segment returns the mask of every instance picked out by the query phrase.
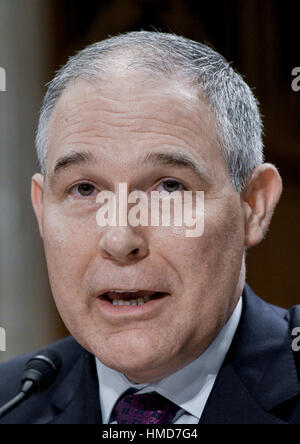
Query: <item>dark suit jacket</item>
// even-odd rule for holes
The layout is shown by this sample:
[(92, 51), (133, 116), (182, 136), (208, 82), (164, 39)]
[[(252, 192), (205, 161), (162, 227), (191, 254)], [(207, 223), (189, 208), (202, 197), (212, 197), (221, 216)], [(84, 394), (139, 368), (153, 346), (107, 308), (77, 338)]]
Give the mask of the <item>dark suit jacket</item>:
[[(291, 333), (286, 319), (287, 311), (266, 303), (256, 296), (246, 283), (243, 294), (243, 308), (241, 320), (231, 346), (219, 373), (201, 418), (200, 424), (232, 423), (237, 424), (255, 424), (260, 423), (269, 424), (300, 423), (300, 388), (294, 356), (291, 346)], [(0, 424), (19, 424), (23, 423), (46, 424), (101, 424), (98, 381), (93, 356), (82, 348), (71, 336), (48, 346), (59, 352), (63, 359), (63, 367), (55, 383), (43, 392), (32, 396), (1, 419)], [(0, 365), (0, 406), (18, 393), (22, 373), (25, 363), (33, 355), (25, 355)]]

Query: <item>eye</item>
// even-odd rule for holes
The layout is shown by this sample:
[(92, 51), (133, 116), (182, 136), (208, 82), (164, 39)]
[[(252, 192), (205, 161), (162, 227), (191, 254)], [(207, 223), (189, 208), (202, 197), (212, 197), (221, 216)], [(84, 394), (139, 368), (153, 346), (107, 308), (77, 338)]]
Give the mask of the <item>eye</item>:
[(81, 183), (76, 185), (75, 185), (71, 188), (70, 192), (72, 192), (73, 191), (77, 196), (88, 197), (95, 193), (96, 187), (89, 183)]
[(178, 181), (169, 179), (162, 182), (160, 185), (163, 189), (160, 191), (166, 191), (169, 193), (175, 192), (177, 191), (181, 191), (186, 188), (179, 182)]

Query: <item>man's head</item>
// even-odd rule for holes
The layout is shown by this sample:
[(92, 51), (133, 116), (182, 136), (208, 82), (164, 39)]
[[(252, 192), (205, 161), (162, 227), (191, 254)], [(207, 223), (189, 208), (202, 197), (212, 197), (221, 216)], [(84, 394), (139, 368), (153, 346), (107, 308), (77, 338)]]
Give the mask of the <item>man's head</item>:
[[(90, 46), (69, 60), (50, 84), (41, 113), (37, 137), (37, 148), (43, 174), (34, 175), (32, 183), (32, 198), (44, 244), (51, 286), (58, 309), (67, 327), (76, 339), (105, 364), (122, 372), (136, 382), (155, 381), (176, 371), (195, 359), (207, 348), (231, 314), (242, 291), (245, 276), (244, 257), (245, 247), (257, 244), (263, 237), (281, 193), (281, 181), (275, 167), (263, 163), (260, 119), (256, 102), (249, 88), (221, 56), (206, 46), (169, 34), (138, 32), (113, 38)], [(117, 192), (120, 182), (128, 183), (128, 190), (169, 191), (205, 191), (204, 233), (200, 238), (186, 237), (184, 227), (120, 226), (98, 227), (96, 220), (98, 205), (95, 197), (102, 190)], [(140, 306), (114, 306), (109, 298), (120, 299), (120, 293), (112, 293), (108, 290), (144, 290), (145, 297), (151, 292), (151, 300)]]

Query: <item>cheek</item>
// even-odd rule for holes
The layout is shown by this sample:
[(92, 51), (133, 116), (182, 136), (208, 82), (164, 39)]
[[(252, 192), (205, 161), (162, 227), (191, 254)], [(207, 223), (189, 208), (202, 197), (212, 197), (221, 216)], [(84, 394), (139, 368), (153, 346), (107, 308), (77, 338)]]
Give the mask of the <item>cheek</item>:
[(66, 217), (58, 213), (58, 211), (53, 210), (45, 213), (44, 222), (44, 242), (46, 258), (49, 272), (50, 280), (54, 281), (58, 284), (62, 282), (65, 288), (74, 287), (76, 283), (80, 281), (92, 256), (96, 250), (97, 246), (97, 239), (96, 224), (94, 221), (94, 226), (88, 218), (76, 218)]
[(186, 237), (186, 228), (182, 227), (173, 227), (161, 229), (156, 229), (152, 234), (153, 247), (174, 267), (184, 283), (186, 288), (198, 287), (204, 289), (204, 284), (209, 284), (210, 289), (214, 285), (215, 277), (222, 275), (226, 279), (234, 279), (235, 275), (239, 273), (243, 251), (243, 224), (239, 206), (228, 202), (220, 201), (216, 202), (208, 202), (204, 212), (204, 233), (199, 237)]
[(236, 205), (231, 205), (229, 203), (216, 213), (215, 211), (208, 212), (206, 223), (206, 236), (203, 236), (204, 247), (209, 254), (208, 256), (216, 265), (224, 262), (234, 265), (234, 262), (240, 260), (240, 254), (243, 250), (244, 229), (242, 216), (240, 207)]
[(244, 249), (243, 236), (244, 230), (243, 221), (239, 206), (228, 203), (223, 205), (220, 211), (213, 207), (207, 209), (205, 223), (205, 228), (203, 236), (199, 240), (197, 255), (198, 259), (198, 274), (197, 271), (197, 266), (193, 268), (194, 279), (203, 297), (203, 302), (208, 318), (213, 319), (215, 314), (219, 313), (219, 317), (227, 316), (234, 301), (236, 290), (240, 276)]

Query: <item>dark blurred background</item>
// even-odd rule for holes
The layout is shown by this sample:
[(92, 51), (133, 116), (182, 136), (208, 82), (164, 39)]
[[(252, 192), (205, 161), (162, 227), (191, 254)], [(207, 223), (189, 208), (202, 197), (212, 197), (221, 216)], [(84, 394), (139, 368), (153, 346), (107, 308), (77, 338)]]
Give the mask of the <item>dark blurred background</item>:
[(0, 92), (0, 137), (1, 145), (0, 180), (0, 241), (0, 325), (7, 330), (7, 352), (0, 352), (0, 361), (25, 351), (33, 350), (67, 334), (54, 307), (49, 288), (41, 242), (31, 208), (29, 188), (31, 175), (37, 170), (37, 164), (34, 155), (34, 133), (38, 111), (45, 89), (45, 83), (51, 79), (56, 69), (66, 62), (69, 55), (91, 43), (115, 34), (133, 30), (151, 30), (170, 31), (201, 42), (209, 43), (229, 60), (252, 88), (260, 103), (265, 125), (265, 158), (276, 165), (283, 179), (284, 191), (266, 239), (258, 246), (247, 252), (247, 280), (257, 294), (269, 302), (286, 307), (300, 303), (298, 284), (298, 267), (300, 206), (299, 202), (300, 184), (299, 166), (300, 154), (300, 93), (292, 90), (292, 68), (300, 66), (299, 33), (300, 1), (250, 0), (221, 0), (214, 2), (187, 0), (42, 0), (0, 0), (0, 66), (5, 68), (7, 76), (7, 92)]

